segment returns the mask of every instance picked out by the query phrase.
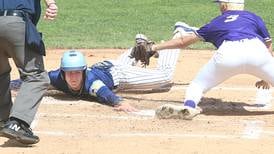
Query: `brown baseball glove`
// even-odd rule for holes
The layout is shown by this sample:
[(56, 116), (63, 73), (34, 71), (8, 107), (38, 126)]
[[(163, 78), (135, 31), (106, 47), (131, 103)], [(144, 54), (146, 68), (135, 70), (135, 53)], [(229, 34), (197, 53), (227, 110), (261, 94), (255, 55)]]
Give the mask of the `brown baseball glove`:
[(137, 34), (136, 37), (136, 43), (131, 52), (129, 56), (131, 58), (135, 58), (135, 62), (141, 61), (142, 66), (144, 67), (148, 65), (149, 65), (150, 58), (153, 56), (157, 58), (159, 56), (157, 52), (156, 51), (152, 51), (151, 48), (154, 43), (154, 42), (148, 40), (146, 36), (142, 34)]

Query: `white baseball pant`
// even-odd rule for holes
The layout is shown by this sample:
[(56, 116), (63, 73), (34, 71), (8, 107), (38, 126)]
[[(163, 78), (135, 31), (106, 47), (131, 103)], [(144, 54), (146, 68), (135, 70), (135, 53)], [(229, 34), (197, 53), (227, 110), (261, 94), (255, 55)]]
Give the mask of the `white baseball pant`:
[(202, 95), (212, 88), (221, 83), (227, 79), (235, 75), (240, 74), (249, 74), (255, 76), (268, 82), (274, 87), (274, 59), (271, 55), (263, 42), (256, 38), (257, 39), (246, 39), (238, 41), (225, 41), (220, 47), (214, 54), (207, 64), (203, 67), (194, 79), (189, 86), (186, 91), (185, 100), (190, 100), (194, 101), (196, 105), (200, 102)]

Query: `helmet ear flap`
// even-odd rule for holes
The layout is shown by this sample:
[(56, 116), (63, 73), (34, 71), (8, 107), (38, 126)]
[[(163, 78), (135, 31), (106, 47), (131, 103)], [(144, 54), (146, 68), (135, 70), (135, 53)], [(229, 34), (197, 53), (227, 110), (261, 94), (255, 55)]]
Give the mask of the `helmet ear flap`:
[(61, 64), (60, 69), (63, 71), (74, 71), (85, 70), (87, 68), (87, 64), (84, 56), (81, 52), (75, 51), (66, 51), (63, 55), (61, 59)]

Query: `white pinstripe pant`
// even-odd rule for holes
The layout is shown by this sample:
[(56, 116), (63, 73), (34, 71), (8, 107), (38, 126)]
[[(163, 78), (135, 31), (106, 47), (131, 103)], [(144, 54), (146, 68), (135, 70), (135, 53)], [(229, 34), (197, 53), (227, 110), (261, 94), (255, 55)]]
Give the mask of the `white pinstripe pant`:
[(125, 52), (115, 61), (110, 61), (115, 65), (111, 69), (110, 73), (112, 74), (115, 86), (118, 86), (118, 91), (131, 91), (162, 90), (171, 89), (171, 81), (173, 77), (176, 66), (177, 61), (180, 53), (180, 49), (169, 49), (169, 51), (158, 51), (159, 55), (156, 68), (153, 69), (143, 68), (137, 66), (133, 66), (134, 59), (131, 59), (128, 57), (132, 49), (132, 48)]

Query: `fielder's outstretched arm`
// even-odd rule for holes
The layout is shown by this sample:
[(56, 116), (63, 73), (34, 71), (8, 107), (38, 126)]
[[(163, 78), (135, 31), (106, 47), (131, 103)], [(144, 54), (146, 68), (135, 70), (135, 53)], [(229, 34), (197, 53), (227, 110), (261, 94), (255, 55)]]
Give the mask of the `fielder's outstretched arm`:
[(195, 34), (190, 34), (190, 35), (179, 38), (174, 39), (161, 43), (152, 45), (152, 49), (153, 51), (157, 51), (165, 49), (171, 49), (184, 48), (200, 40), (200, 38)]

